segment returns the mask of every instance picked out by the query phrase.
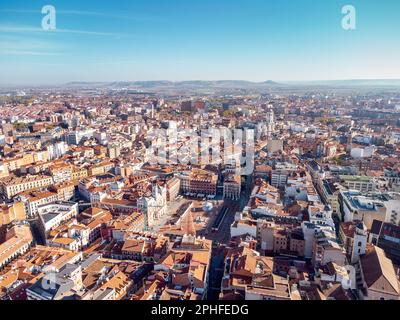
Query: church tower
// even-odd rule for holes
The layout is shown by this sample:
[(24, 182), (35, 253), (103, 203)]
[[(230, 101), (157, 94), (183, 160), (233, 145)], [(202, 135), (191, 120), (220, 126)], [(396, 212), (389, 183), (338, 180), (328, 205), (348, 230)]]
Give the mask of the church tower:
[(357, 263), (359, 260), (360, 255), (364, 255), (366, 251), (366, 247), (368, 236), (367, 228), (363, 222), (360, 222), (357, 226), (354, 235), (354, 239), (352, 252), (351, 257), (351, 263)]

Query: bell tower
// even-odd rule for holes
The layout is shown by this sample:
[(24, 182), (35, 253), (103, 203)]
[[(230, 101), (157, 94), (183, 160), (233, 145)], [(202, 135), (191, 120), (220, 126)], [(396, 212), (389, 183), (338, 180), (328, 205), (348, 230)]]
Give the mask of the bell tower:
[(354, 239), (351, 257), (351, 263), (357, 263), (359, 260), (360, 255), (364, 255), (366, 251), (366, 247), (368, 236), (367, 228), (363, 222), (360, 222), (357, 226), (354, 235)]

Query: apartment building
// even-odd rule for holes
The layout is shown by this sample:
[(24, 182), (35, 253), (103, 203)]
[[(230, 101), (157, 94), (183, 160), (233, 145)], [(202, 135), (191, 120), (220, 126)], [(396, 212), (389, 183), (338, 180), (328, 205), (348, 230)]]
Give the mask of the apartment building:
[(26, 191), (44, 188), (49, 186), (53, 184), (53, 179), (51, 176), (39, 175), (34, 176), (29, 175), (22, 177), (11, 176), (0, 180), (0, 191), (6, 198), (10, 199), (16, 195)]
[(68, 164), (62, 163), (52, 165), (49, 169), (50, 173), (53, 178), (54, 183), (61, 183), (65, 182), (70, 181), (72, 180), (73, 166)]
[(19, 201), (16, 202), (7, 204), (0, 204), (0, 227), (4, 225), (8, 225), (14, 222), (22, 221), (26, 219), (26, 214), (25, 207), (23, 203)]
[(26, 212), (29, 217), (34, 217), (36, 216), (38, 212), (38, 208), (43, 205), (58, 201), (58, 194), (54, 192), (46, 191), (39, 191), (37, 192), (32, 192), (24, 193), (18, 196), (18, 200), (19, 200), (25, 204), (25, 208)]
[(32, 236), (29, 225), (16, 225), (9, 230), (6, 235), (6, 239), (4, 243), (0, 244), (0, 270), (4, 268), (7, 265), (13, 260), (27, 251), (30, 247), (33, 241), (33, 237)]
[(237, 200), (240, 198), (241, 188), (241, 177), (237, 175), (227, 175), (229, 176), (225, 176), (223, 186), (223, 194), (224, 198), (235, 200)]
[(375, 191), (376, 189), (376, 183), (374, 178), (373, 177), (365, 176), (354, 176), (349, 175), (345, 176), (340, 176), (341, 184), (350, 190), (356, 190), (364, 193), (369, 192)]
[(13, 158), (7, 158), (3, 160), (3, 165), (6, 166), (7, 170), (11, 172), (28, 165), (32, 164), (36, 162), (47, 162), (48, 160), (48, 152), (46, 151), (38, 151), (34, 152), (25, 152)]
[(167, 201), (172, 201), (179, 195), (180, 189), (180, 184), (181, 182), (179, 178), (175, 177), (172, 178), (166, 181), (167, 197)]
[(85, 178), (88, 177), (88, 170), (84, 168), (81, 168), (73, 167), (72, 176), (71, 175), (72, 180), (77, 181), (75, 180), (80, 180)]
[(285, 186), (287, 182), (289, 174), (287, 171), (283, 170), (272, 170), (271, 173), (271, 185), (277, 188), (281, 188)]
[(345, 266), (346, 262), (346, 253), (344, 249), (337, 243), (335, 234), (326, 230), (320, 230), (315, 233), (312, 252), (312, 264), (315, 266), (323, 266), (329, 263), (329, 262), (333, 262), (340, 266)]
[(133, 282), (127, 275), (122, 272), (118, 272), (110, 279), (103, 284), (98, 290), (94, 292), (93, 297), (94, 300), (102, 300), (102, 296), (109, 296), (108, 300), (121, 300), (129, 291), (133, 283)]
[(44, 205), (38, 207), (38, 213), (40, 228), (44, 235), (45, 235), (51, 230), (57, 227), (63, 222), (70, 220), (72, 218), (77, 216), (78, 212), (78, 204), (71, 202), (57, 202), (59, 201)]
[(80, 213), (80, 223), (84, 225), (89, 229), (89, 233), (87, 243), (89, 244), (93, 242), (101, 236), (101, 230), (106, 227), (108, 223), (112, 220), (112, 215), (110, 211), (98, 208), (90, 208)]
[(260, 246), (263, 251), (270, 254), (281, 254), (292, 255), (300, 257), (304, 257), (305, 253), (305, 242), (302, 229), (296, 224), (291, 225), (289, 224), (280, 224), (279, 222), (258, 220), (258, 233), (257, 238), (261, 245)]
[(123, 242), (126, 238), (127, 234), (132, 233), (138, 232), (142, 232), (145, 228), (145, 215), (141, 212), (134, 212), (129, 215), (120, 217), (112, 220), (107, 223), (107, 233), (110, 238), (118, 242)]
[(167, 254), (169, 246), (169, 241), (168, 237), (163, 236), (159, 235), (147, 235), (141, 232), (127, 232), (125, 241), (118, 244), (111, 254), (112, 258), (118, 258), (124, 260), (130, 260), (142, 262), (157, 263)]
[(356, 220), (363, 221), (366, 225), (369, 230), (371, 229), (373, 220), (386, 221), (387, 215), (387, 209), (383, 201), (376, 197), (370, 196), (364, 196), (361, 192), (355, 191), (344, 191), (340, 192), (339, 199), (340, 208), (344, 218), (344, 221), (347, 222)]
[(369, 234), (368, 242), (384, 250), (387, 257), (392, 260), (395, 265), (400, 265), (400, 226), (391, 223), (383, 222), (378, 220), (374, 220)]
[(327, 202), (332, 209), (333, 213), (338, 214), (336, 213), (340, 213), (339, 201), (338, 198), (340, 191), (340, 185), (337, 183), (332, 182), (327, 180), (321, 180), (318, 180), (318, 188), (325, 202)]
[(167, 283), (169, 289), (175, 289), (181, 297), (188, 296), (194, 296), (192, 297), (198, 296), (202, 299), (206, 299), (209, 282), (209, 270), (212, 247), (212, 241), (195, 237), (190, 235), (184, 235), (181, 241), (175, 243), (164, 259), (160, 260), (154, 267), (154, 271), (162, 271), (168, 273), (170, 279)]
[(224, 270), (221, 286), (221, 290), (220, 299), (237, 294), (241, 296), (246, 300), (292, 300), (291, 289), (287, 278), (282, 277), (274, 273), (274, 259), (270, 257), (261, 256), (259, 252), (253, 250), (246, 247), (232, 248), (228, 252), (225, 259)]
[(9, 172), (7, 166), (5, 165), (4, 164), (1, 160), (0, 163), (0, 179), (8, 176), (9, 174)]
[(177, 176), (181, 181), (181, 192), (187, 194), (199, 195), (206, 196), (215, 196), (217, 193), (217, 189), (218, 175), (210, 171), (199, 169), (192, 169), (189, 174), (180, 174)]
[(44, 301), (51, 300), (62, 300), (72, 296), (80, 291), (83, 287), (82, 280), (82, 269), (80, 265), (72, 264), (67, 264), (58, 272), (52, 271), (43, 275), (43, 277), (39, 279), (26, 289), (27, 299), (30, 300)]
[(73, 197), (74, 199), (75, 191), (75, 184), (71, 182), (64, 182), (62, 183), (56, 184), (50, 187), (49, 190), (53, 192), (57, 193), (58, 201), (70, 201)]
[(90, 167), (88, 171), (88, 175), (91, 176), (101, 175), (106, 173), (110, 171), (115, 167), (115, 164), (108, 161), (105, 161), (94, 165)]

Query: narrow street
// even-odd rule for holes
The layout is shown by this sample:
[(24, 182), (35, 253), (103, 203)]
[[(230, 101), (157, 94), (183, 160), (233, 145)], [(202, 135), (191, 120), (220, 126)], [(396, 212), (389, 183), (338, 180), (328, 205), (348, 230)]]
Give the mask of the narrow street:
[(207, 299), (210, 300), (215, 301), (219, 299), (219, 295), (221, 290), (221, 283), (223, 275), (224, 261), (224, 251), (225, 251), (224, 247), (214, 247), (212, 251), (212, 255), (210, 267), (209, 279), (209, 283), (207, 295)]

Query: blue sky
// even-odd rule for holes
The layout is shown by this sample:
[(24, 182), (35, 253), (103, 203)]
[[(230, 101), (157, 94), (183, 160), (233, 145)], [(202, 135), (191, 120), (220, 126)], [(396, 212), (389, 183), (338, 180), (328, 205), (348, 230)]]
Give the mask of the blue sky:
[[(180, 80), (194, 80), (239, 79), (257, 81), (272, 80), (281, 81), (349, 79), (400, 78), (400, 1), (394, 0), (147, 0), (98, 0), (94, 1), (72, 0), (0, 0), (0, 84), (49, 84), (73, 81)], [(348, 4), (354, 5), (357, 11), (357, 29), (348, 31), (341, 28), (341, 8)], [(40, 9), (45, 5), (54, 5), (57, 15), (57, 31), (45, 31), (41, 29), (42, 14)]]

